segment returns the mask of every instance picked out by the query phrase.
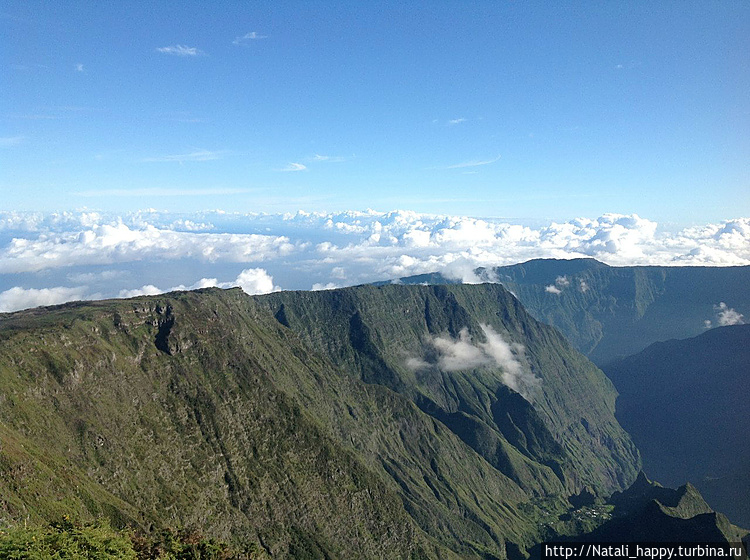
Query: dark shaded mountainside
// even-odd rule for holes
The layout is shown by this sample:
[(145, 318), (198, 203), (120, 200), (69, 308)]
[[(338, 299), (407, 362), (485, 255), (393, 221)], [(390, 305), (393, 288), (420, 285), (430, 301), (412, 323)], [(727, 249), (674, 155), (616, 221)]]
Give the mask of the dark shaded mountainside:
[[(676, 489), (665, 488), (649, 479), (641, 472), (632, 486), (623, 492), (616, 492), (609, 498), (608, 503), (615, 513), (612, 518), (587, 533), (570, 537), (561, 537), (559, 542), (592, 543), (718, 543), (728, 543), (741, 546), (741, 551), (736, 557), (744, 560), (748, 558), (748, 533), (732, 525), (725, 516), (712, 510), (694, 486), (688, 483)], [(530, 550), (532, 557), (541, 557), (541, 545), (537, 545)], [(633, 557), (640, 556), (633, 551)]]
[(688, 481), (697, 486), (712, 506), (727, 514), (735, 523), (750, 527), (750, 374), (750, 324), (711, 329), (697, 337), (654, 344), (638, 354), (610, 364), (604, 369), (620, 393), (617, 403), (617, 418), (631, 435), (643, 454), (644, 470), (667, 485), (677, 485)]
[[(656, 342), (699, 335), (705, 329), (705, 321), (710, 320), (717, 326), (715, 306), (723, 302), (745, 316), (750, 316), (750, 267), (642, 266), (613, 267), (591, 259), (538, 259), (515, 265), (478, 270), (479, 276), (487, 280), (500, 282), (517, 297), (535, 318), (559, 329), (574, 346), (598, 365), (633, 354)], [(399, 281), (406, 284), (428, 283), (432, 284), (455, 283), (437, 273), (404, 278)]]
[(117, 526), (199, 528), (205, 534), (228, 541), (253, 558), (516, 558), (537, 541), (589, 531), (617, 512), (597, 498), (628, 487), (641, 467), (637, 451), (614, 417), (615, 391), (607, 378), (552, 329), (536, 321), (499, 285), (476, 286), (371, 286), (323, 292), (288, 292), (250, 298), (240, 291), (211, 289), (124, 300), (72, 304), (0, 316), (0, 524), (38, 523), (68, 514), (83, 519), (104, 515)]

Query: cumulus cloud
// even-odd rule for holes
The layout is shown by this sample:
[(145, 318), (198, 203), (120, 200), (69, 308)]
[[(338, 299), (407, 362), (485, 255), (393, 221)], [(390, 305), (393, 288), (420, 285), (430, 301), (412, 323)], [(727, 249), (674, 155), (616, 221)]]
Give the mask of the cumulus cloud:
[(318, 291), (336, 289), (342, 287), (332, 282), (329, 282), (325, 284), (321, 283), (314, 283), (311, 288), (312, 291)]
[(185, 45), (174, 45), (170, 46), (156, 48), (156, 51), (164, 54), (187, 57), (188, 56), (195, 56), (203, 54), (203, 51), (195, 47), (189, 47)]
[(467, 328), (464, 328), (460, 331), (458, 339), (454, 339), (446, 335), (433, 337), (430, 342), (437, 352), (437, 365), (439, 369), (449, 372), (461, 370), (469, 370), (488, 365), (492, 362), (492, 358), (481, 349), (473, 344)]
[(83, 286), (73, 287), (58, 287), (38, 289), (31, 288), (27, 289), (16, 286), (0, 293), (0, 312), (10, 312), (28, 308), (61, 304), (66, 302), (87, 299), (86, 294), (87, 288)]
[[(570, 286), (570, 280), (565, 276), (558, 276), (556, 279), (554, 284), (546, 286), (545, 289), (546, 292), (551, 293), (557, 295), (561, 294), (564, 289)], [(586, 283), (582, 281), (584, 284)]]
[(725, 302), (721, 302), (713, 307), (716, 313), (716, 321), (719, 326), (727, 326), (744, 324), (744, 316), (733, 308), (729, 308)]
[(457, 340), (447, 335), (435, 336), (426, 341), (422, 357), (408, 357), (405, 363), (408, 368), (415, 370), (434, 368), (447, 372), (460, 371), (489, 367), (502, 369), (502, 382), (531, 402), (533, 396), (533, 392), (541, 380), (523, 366), (521, 362), (525, 348), (519, 344), (510, 344), (488, 324), (479, 325), (485, 337), (485, 342), (474, 343), (466, 327), (461, 330)]
[[(67, 279), (76, 285), (93, 283), (109, 297), (116, 297), (120, 290), (150, 284), (165, 289), (177, 285), (191, 286), (199, 276), (219, 277), (220, 283), (236, 277), (243, 268), (263, 266), (285, 290), (350, 285), (434, 272), (468, 283), (497, 280), (485, 275), (491, 268), (538, 258), (592, 257), (611, 265), (750, 265), (750, 219), (742, 218), (671, 232), (661, 231), (656, 223), (636, 215), (609, 214), (534, 227), (472, 217), (424, 214), (410, 211), (351, 211), (332, 213), (300, 212), (284, 214), (256, 214), (214, 210), (191, 213), (173, 213), (149, 209), (127, 214), (108, 214), (88, 210), (54, 213), (0, 211), (0, 290), (19, 285), (13, 274), (41, 274), (45, 271), (63, 269), (63, 275), (95, 273), (102, 268), (124, 273), (110, 282)], [(572, 278), (550, 278), (551, 294), (570, 288), (585, 292), (588, 284)], [(128, 284), (132, 268), (138, 268), (139, 284)], [(484, 268), (486, 273), (476, 274), (477, 268)], [(183, 279), (176, 273), (192, 275)]]
[(15, 237), (0, 252), (0, 274), (38, 271), (47, 269), (81, 265), (107, 264), (148, 260), (161, 261), (188, 258), (209, 262), (258, 262), (273, 257), (291, 254), (296, 248), (286, 237), (256, 234), (196, 233), (167, 230), (148, 225), (141, 229), (131, 228), (121, 222), (115, 225), (105, 224), (78, 231), (59, 233), (43, 233), (35, 238)]
[(145, 285), (140, 288), (132, 289), (129, 290), (125, 289), (119, 291), (118, 298), (131, 298), (146, 295), (159, 295), (165, 292), (153, 285)]
[(261, 268), (244, 269), (235, 281), (235, 284), (240, 287), (249, 295), (265, 294), (280, 290), (280, 288), (274, 285), (273, 278), (269, 275), (267, 271)]

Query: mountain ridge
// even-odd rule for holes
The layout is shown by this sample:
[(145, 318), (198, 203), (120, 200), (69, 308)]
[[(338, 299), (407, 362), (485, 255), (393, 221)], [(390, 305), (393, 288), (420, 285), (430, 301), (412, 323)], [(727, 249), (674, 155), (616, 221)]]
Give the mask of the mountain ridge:
[[(716, 324), (722, 303), (735, 312), (734, 321), (742, 314), (750, 316), (750, 295), (746, 288), (750, 283), (750, 266), (709, 267), (689, 266), (611, 266), (591, 258), (581, 259), (536, 259), (514, 265), (476, 269), (479, 281), (501, 283), (518, 298), (535, 318), (560, 330), (576, 348), (598, 365), (636, 353), (654, 342), (696, 336), (706, 329), (706, 320)], [(461, 283), (438, 274), (400, 278), (399, 283)]]
[[(637, 451), (614, 417), (614, 390), (610, 382), (554, 330), (535, 321), (502, 286), (352, 288), (332, 292), (284, 293), (250, 297), (238, 290), (208, 289), (123, 300), (76, 303), (0, 316), (0, 523), (43, 522), (65, 512), (85, 519), (105, 515), (118, 527), (191, 527), (252, 552), (251, 557), (346, 558), (354, 549), (361, 558), (505, 558), (573, 527), (560, 522), (578, 494), (602, 497), (631, 483), (640, 467)], [(510, 388), (506, 374), (538, 376), (539, 382), (526, 397)], [(453, 367), (444, 348), (463, 351), (472, 368)], [(407, 368), (410, 358), (428, 365)]]

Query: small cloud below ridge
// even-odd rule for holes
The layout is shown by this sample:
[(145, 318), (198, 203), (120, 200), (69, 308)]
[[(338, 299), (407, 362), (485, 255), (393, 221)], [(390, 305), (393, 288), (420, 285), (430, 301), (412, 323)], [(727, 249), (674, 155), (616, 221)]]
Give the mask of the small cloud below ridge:
[[(571, 283), (567, 276), (558, 276), (555, 281), (555, 284), (549, 285), (545, 287), (545, 291), (549, 293), (557, 295), (561, 294), (564, 289), (570, 286)], [(585, 281), (581, 280), (581, 285), (585, 285)], [(584, 291), (582, 287), (580, 291)], [(588, 286), (585, 287), (588, 289)]]
[[(717, 326), (729, 326), (745, 324), (743, 314), (730, 307), (724, 302), (720, 302), (719, 304), (714, 305), (715, 316), (714, 321)], [(707, 328), (711, 328), (715, 323), (710, 320), (706, 320), (703, 325)]]
[(485, 342), (474, 343), (467, 327), (462, 328), (457, 339), (446, 335), (434, 336), (425, 341), (421, 357), (410, 357), (406, 359), (405, 365), (414, 371), (434, 368), (446, 372), (463, 371), (481, 368), (500, 368), (502, 372), (502, 380), (505, 385), (522, 395), (530, 403), (533, 399), (533, 393), (542, 381), (521, 364), (524, 354), (524, 347), (516, 343), (509, 343), (489, 325), (479, 324), (485, 338)]

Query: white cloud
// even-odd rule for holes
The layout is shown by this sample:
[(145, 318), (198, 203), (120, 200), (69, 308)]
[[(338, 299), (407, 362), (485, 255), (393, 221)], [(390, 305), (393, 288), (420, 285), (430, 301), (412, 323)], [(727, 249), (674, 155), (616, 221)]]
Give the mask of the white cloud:
[(148, 296), (153, 295), (159, 295), (165, 292), (153, 285), (149, 285), (145, 285), (140, 288), (133, 289), (129, 290), (125, 289), (120, 291), (118, 295), (119, 298), (129, 298), (141, 296), (146, 295)]
[(531, 401), (533, 397), (533, 391), (542, 381), (520, 363), (524, 353), (524, 347), (519, 344), (510, 344), (489, 325), (481, 324), (480, 327), (487, 341), (474, 343), (466, 327), (460, 330), (457, 340), (447, 335), (435, 336), (426, 341), (422, 357), (408, 357), (404, 363), (409, 369), (417, 370), (435, 367), (445, 372), (462, 371), (488, 367), (502, 369), (502, 379), (504, 384)]
[(580, 279), (579, 284), (579, 291), (583, 293), (587, 292), (589, 288), (588, 284), (584, 279)]
[(307, 170), (307, 167), (303, 164), (294, 162), (290, 162), (287, 167), (281, 169), (278, 171), (294, 172), (299, 171), (303, 171)]
[[(545, 291), (553, 294), (557, 295), (561, 294), (564, 289), (570, 286), (570, 280), (565, 276), (558, 276), (555, 281), (555, 284), (549, 285), (545, 287)], [(586, 283), (582, 281), (584, 285)]]
[(242, 288), (248, 295), (265, 294), (280, 290), (280, 288), (274, 285), (273, 278), (269, 275), (267, 271), (261, 268), (244, 269), (239, 275), (235, 281), (236, 285)]
[(87, 289), (85, 286), (72, 287), (58, 287), (38, 289), (26, 289), (16, 286), (0, 293), (0, 312), (10, 312), (34, 307), (54, 305), (72, 301), (87, 299), (86, 295)]
[(262, 35), (255, 31), (253, 31), (241, 36), (236, 37), (232, 42), (233, 44), (238, 45), (242, 45), (255, 40), (261, 40), (269, 37), (265, 35)]
[(216, 278), (201, 278), (200, 280), (189, 286), (181, 285), (172, 287), (169, 291), (186, 291), (199, 289), (213, 287), (231, 287), (235, 284), (229, 283), (224, 283), (220, 284)]
[(0, 249), (0, 274), (29, 272), (73, 266), (96, 265), (152, 260), (158, 262), (182, 259), (193, 259), (204, 262), (229, 262), (242, 263), (257, 262), (293, 253), (297, 249), (286, 237), (255, 234), (199, 233), (174, 231), (147, 225), (141, 229), (131, 228), (122, 223), (98, 225), (86, 229), (61, 233), (42, 233), (34, 238), (15, 237), (8, 245)]
[(492, 159), (488, 160), (473, 160), (461, 163), (450, 165), (445, 167), (445, 169), (454, 169), (472, 167), (482, 166), (491, 164), (496, 162), (500, 160), (502, 156), (498, 155), (498, 156)]
[(77, 63), (75, 66), (75, 70), (78, 72), (84, 72), (84, 65), (81, 63)]
[(721, 326), (739, 325), (744, 324), (744, 316), (733, 308), (729, 308), (725, 302), (721, 302), (713, 307), (716, 312), (716, 320), (720, 327)]
[[(169, 291), (183, 291), (214, 287), (225, 289), (235, 287), (240, 287), (249, 295), (256, 295), (280, 291), (279, 287), (274, 285), (272, 276), (263, 268), (251, 268), (242, 270), (234, 281), (219, 282), (217, 278), (202, 278), (190, 286), (180, 285), (172, 287)], [(149, 283), (139, 288), (119, 290), (118, 298), (128, 298), (146, 295), (157, 295), (167, 292)]]
[[(0, 289), (14, 287), (20, 280), (7, 275), (65, 268), (61, 275), (95, 273), (99, 267), (128, 273), (109, 282), (95, 281), (98, 290), (107, 289), (106, 297), (116, 296), (121, 289), (132, 289), (136, 286), (125, 284), (137, 267), (140, 283), (162, 287), (192, 284), (198, 276), (233, 278), (244, 268), (263, 265), (284, 289), (308, 289), (312, 286), (343, 286), (437, 271), (463, 282), (493, 281), (474, 272), (477, 267), (491, 268), (538, 258), (592, 257), (611, 265), (750, 265), (750, 219), (743, 218), (672, 232), (662, 232), (655, 222), (633, 215), (608, 214), (597, 218), (583, 218), (531, 228), (490, 219), (424, 214), (408, 211), (350, 211), (334, 213), (300, 212), (289, 214), (262, 214), (216, 211), (178, 214), (151, 209), (117, 216), (88, 210), (54, 213), (0, 211), (0, 283)], [(554, 290), (574, 289), (573, 280), (568, 287), (553, 277), (548, 280)], [(577, 281), (575, 289), (584, 292), (589, 286)], [(196, 277), (179, 277), (192, 272)], [(91, 283), (68, 278), (70, 282)]]
[(220, 151), (213, 151), (202, 149), (198, 149), (186, 154), (168, 155), (144, 158), (142, 161), (147, 162), (175, 162), (182, 163), (187, 161), (198, 162), (212, 161), (220, 159), (224, 153)]
[(455, 125), (460, 124), (467, 121), (466, 120), (465, 118), (455, 118), (457, 119), (452, 119), (448, 121), (450, 125)]
[(460, 331), (458, 339), (453, 339), (446, 335), (434, 337), (430, 342), (437, 351), (437, 365), (439, 369), (450, 372), (454, 371), (475, 369), (492, 363), (492, 358), (481, 349), (473, 344), (467, 328), (464, 328)]
[(195, 47), (190, 47), (183, 45), (171, 45), (173, 46), (162, 47), (156, 48), (156, 51), (165, 54), (179, 56), (195, 56), (199, 55), (204, 54), (201, 50)]
[(214, 225), (210, 223), (197, 222), (187, 219), (178, 219), (169, 225), (169, 229), (179, 231), (199, 232), (200, 231), (210, 231), (215, 229)]
[(310, 160), (314, 162), (328, 162), (332, 163), (337, 162), (342, 162), (346, 161), (346, 158), (342, 156), (328, 156), (319, 154), (315, 154)]
[(311, 288), (312, 291), (318, 291), (336, 289), (342, 287), (332, 282), (329, 282), (325, 284), (321, 283), (314, 283)]

